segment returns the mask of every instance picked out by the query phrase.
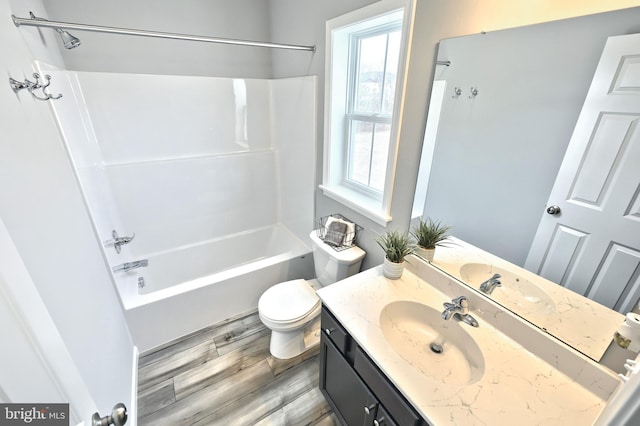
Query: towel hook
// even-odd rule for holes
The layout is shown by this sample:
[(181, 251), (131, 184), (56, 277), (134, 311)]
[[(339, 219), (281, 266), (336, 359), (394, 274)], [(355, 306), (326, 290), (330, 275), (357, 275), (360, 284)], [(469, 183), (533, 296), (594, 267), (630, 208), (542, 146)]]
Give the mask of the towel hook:
[[(47, 83), (40, 82), (40, 74), (36, 73), (33, 73), (33, 77), (37, 80), (33, 82), (28, 79), (26, 79), (22, 82), (9, 77), (9, 83), (15, 93), (26, 88), (32, 96), (41, 101), (61, 99), (62, 93), (55, 96), (48, 92), (48, 88), (51, 83), (51, 76), (47, 75), (43, 76)], [(41, 89), (42, 93), (45, 97), (38, 96), (33, 90)]]
[(476, 97), (478, 93), (478, 91), (477, 87), (473, 87), (473, 85), (470, 89), (471, 96), (470, 94), (469, 99), (472, 99)]
[(462, 91), (459, 87), (455, 87), (454, 90), (454, 95), (452, 95), (452, 98), (456, 99), (457, 98), (461, 95)]

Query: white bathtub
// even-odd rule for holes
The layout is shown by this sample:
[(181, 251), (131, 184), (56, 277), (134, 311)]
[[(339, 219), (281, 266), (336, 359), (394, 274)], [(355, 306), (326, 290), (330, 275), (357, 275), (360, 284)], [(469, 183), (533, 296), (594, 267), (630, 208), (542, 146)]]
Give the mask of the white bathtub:
[[(125, 273), (114, 273), (132, 336), (139, 350), (143, 352), (207, 326), (239, 314), (256, 310), (260, 295), (269, 287), (279, 282), (297, 278), (312, 278), (314, 273), (310, 247), (281, 225), (277, 225), (244, 232), (227, 237), (148, 256), (149, 266)], [(144, 277), (144, 288), (138, 288), (138, 277)]]

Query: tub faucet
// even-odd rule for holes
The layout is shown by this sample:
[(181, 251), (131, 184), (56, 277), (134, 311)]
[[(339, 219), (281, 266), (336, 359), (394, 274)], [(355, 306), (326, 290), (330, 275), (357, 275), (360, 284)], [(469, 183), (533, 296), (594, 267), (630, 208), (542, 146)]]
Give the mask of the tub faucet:
[(146, 267), (148, 266), (148, 262), (147, 258), (142, 260), (128, 262), (112, 267), (113, 272), (119, 272), (121, 271), (126, 272), (142, 267)]
[(475, 318), (469, 314), (468, 301), (465, 296), (461, 296), (454, 299), (450, 302), (442, 303), (445, 308), (441, 315), (444, 320), (450, 320), (453, 316), (458, 315), (463, 322), (474, 327), (478, 327), (479, 324)]
[(500, 280), (501, 276), (500, 274), (496, 273), (490, 278), (484, 282), (480, 285), (480, 290), (485, 293), (487, 294), (491, 294), (495, 288), (502, 285)]

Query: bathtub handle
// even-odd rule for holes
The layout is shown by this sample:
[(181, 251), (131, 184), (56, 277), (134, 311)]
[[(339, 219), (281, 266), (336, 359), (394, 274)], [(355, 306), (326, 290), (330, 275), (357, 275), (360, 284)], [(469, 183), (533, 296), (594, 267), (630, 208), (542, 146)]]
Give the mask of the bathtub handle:
[(114, 247), (118, 255), (121, 251), (121, 246), (130, 243), (135, 237), (135, 233), (129, 237), (127, 236), (119, 237), (117, 231), (113, 229), (112, 234), (112, 239), (104, 242), (104, 247)]

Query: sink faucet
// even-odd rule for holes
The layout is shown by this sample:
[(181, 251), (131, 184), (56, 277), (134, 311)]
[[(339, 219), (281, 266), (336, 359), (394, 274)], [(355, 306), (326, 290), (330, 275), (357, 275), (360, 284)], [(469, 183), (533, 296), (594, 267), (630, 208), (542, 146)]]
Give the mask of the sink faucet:
[(122, 271), (126, 272), (142, 267), (146, 267), (148, 266), (148, 262), (147, 258), (142, 260), (135, 261), (131, 262), (128, 262), (112, 267), (113, 272), (117, 272)]
[(453, 316), (458, 315), (463, 322), (474, 327), (478, 327), (479, 324), (475, 318), (468, 313), (469, 311), (467, 298), (464, 295), (454, 299), (450, 302), (442, 303), (445, 308), (441, 315), (444, 320), (450, 320)]
[(495, 287), (500, 286), (502, 285), (500, 280), (501, 276), (500, 274), (496, 273), (490, 278), (484, 282), (480, 285), (480, 290), (485, 293), (487, 294), (491, 294), (495, 288)]

